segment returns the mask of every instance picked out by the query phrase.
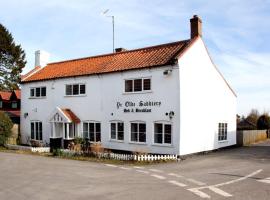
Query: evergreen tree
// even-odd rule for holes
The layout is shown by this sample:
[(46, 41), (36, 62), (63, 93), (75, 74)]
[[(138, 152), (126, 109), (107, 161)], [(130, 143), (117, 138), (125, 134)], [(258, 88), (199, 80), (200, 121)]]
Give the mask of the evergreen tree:
[(18, 85), (20, 81), (20, 74), (25, 66), (26, 62), (25, 57), (25, 53), (23, 49), (22, 49), (20, 45), (16, 45), (12, 36), (10, 32), (0, 23), (0, 90), (11, 90), (18, 89)]
[(258, 118), (257, 125), (257, 129), (261, 130), (268, 129), (270, 128), (270, 116), (268, 114), (264, 114), (262, 115)]
[(0, 112), (0, 146), (4, 145), (5, 143), (7, 138), (10, 137), (11, 133), (11, 130), (13, 126), (13, 124), (11, 120), (8, 115), (1, 111)]

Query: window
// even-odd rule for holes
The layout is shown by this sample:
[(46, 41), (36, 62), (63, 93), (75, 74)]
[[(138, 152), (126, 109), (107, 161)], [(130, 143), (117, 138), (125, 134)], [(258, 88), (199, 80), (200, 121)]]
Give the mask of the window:
[(88, 138), (91, 142), (100, 142), (101, 140), (101, 124), (97, 122), (84, 122), (83, 125), (83, 136), (84, 138)]
[(146, 141), (146, 124), (144, 123), (131, 123), (131, 142), (140, 142), (145, 143)]
[(37, 87), (35, 88), (30, 88), (30, 97), (35, 98), (39, 98), (46, 97), (46, 87)]
[[(64, 123), (65, 133), (65, 137), (63, 138), (68, 139), (70, 139), (75, 138), (76, 134), (76, 124), (72, 123)], [(62, 118), (59, 116), (58, 116), (58, 117)]]
[(124, 140), (124, 123), (122, 122), (112, 122), (111, 125), (111, 139), (114, 140), (120, 140), (120, 141)]
[(42, 122), (38, 121), (32, 121), (31, 124), (31, 139), (36, 140), (42, 140)]
[(227, 140), (227, 123), (219, 123), (218, 126), (218, 141), (222, 141)]
[(18, 106), (17, 102), (12, 102), (11, 107), (12, 109), (16, 109)]
[(171, 124), (163, 123), (155, 123), (154, 126), (154, 143), (159, 144), (171, 144), (172, 142), (172, 126)]
[(75, 96), (82, 95), (86, 93), (86, 88), (85, 84), (69, 84), (71, 85), (66, 85), (66, 95), (69, 96)]
[(150, 91), (151, 89), (151, 79), (149, 78), (142, 78), (138, 79), (135, 79), (125, 80), (125, 92), (128, 93), (137, 92)]

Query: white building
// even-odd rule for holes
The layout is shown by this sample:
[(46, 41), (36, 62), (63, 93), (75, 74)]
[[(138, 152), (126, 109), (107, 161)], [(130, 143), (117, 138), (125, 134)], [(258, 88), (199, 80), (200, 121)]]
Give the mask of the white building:
[[(46, 64), (45, 68), (37, 68), (36, 72), (24, 77), (21, 90), (21, 129), (22, 139), (25, 144), (30, 139), (42, 140), (44, 142), (62, 145), (76, 137), (88, 137), (92, 142), (100, 141), (105, 148), (120, 150), (165, 154), (175, 154), (182, 155), (211, 150), (236, 144), (236, 95), (213, 63), (209, 55), (201, 36), (201, 20), (196, 15), (190, 20), (191, 26), (191, 39), (128, 51), (120, 48), (115, 53)], [(44, 58), (36, 58), (37, 64), (40, 59), (44, 63)], [(42, 56), (42, 52), (35, 55)]]

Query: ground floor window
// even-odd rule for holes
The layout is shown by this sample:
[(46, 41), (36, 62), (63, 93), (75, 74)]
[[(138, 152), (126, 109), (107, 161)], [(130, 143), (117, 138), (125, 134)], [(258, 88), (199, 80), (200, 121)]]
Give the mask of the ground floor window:
[(228, 140), (227, 139), (227, 125), (228, 127), (227, 123), (219, 123), (218, 126), (218, 141)]
[(172, 125), (167, 123), (154, 123), (154, 143), (159, 144), (171, 144), (172, 142)]
[(122, 122), (111, 122), (111, 139), (114, 140), (122, 140), (120, 141), (124, 140), (124, 123)]
[(100, 142), (101, 140), (101, 123), (97, 122), (84, 122), (83, 125), (83, 136), (84, 138), (88, 138), (90, 141), (95, 142)]
[(42, 122), (40, 121), (32, 121), (31, 124), (31, 139), (34, 140), (42, 140)]
[(65, 131), (64, 134), (65, 132), (65, 138), (67, 139), (71, 139), (75, 138), (76, 134), (76, 124), (72, 123), (64, 123), (64, 127)]
[(131, 142), (141, 142), (145, 143), (146, 141), (146, 123), (136, 122), (132, 122), (131, 125)]

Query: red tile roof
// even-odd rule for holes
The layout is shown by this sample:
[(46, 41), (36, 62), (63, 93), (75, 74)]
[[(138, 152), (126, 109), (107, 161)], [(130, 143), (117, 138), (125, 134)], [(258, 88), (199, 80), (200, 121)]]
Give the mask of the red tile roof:
[(80, 123), (80, 120), (70, 109), (66, 108), (61, 108), (62, 112), (66, 115), (65, 116), (69, 118), (69, 120), (75, 123)]
[(79, 76), (105, 73), (128, 70), (134, 69), (138, 69), (150, 67), (155, 67), (170, 64), (174, 60), (176, 56), (183, 52), (186, 47), (189, 46), (190, 40), (185, 40), (172, 43), (165, 44), (138, 49), (96, 56), (77, 59), (53, 63), (48, 64), (48, 65), (35, 73), (29, 76), (22, 80), (22, 83), (60, 78)]
[(21, 99), (21, 90), (14, 90), (15, 96), (16, 94), (17, 99)]
[(0, 91), (0, 96), (2, 100), (8, 100), (6, 101), (10, 100), (10, 99), (12, 92), (8, 92)]
[(35, 68), (31, 70), (27, 73), (23, 75), (21, 75), (21, 79), (23, 82), (23, 78), (24, 79), (35, 73), (37, 71), (41, 69), (41, 66), (36, 66)]

